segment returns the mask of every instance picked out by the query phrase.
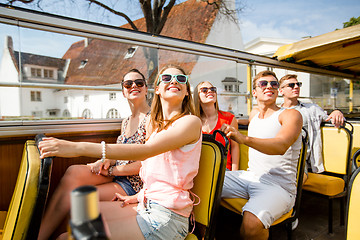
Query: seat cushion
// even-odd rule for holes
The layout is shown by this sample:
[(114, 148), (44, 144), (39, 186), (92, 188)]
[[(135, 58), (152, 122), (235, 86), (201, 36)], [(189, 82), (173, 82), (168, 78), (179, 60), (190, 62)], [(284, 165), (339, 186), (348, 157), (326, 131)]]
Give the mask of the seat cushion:
[(242, 214), (242, 208), (246, 203), (248, 201), (247, 199), (239, 198), (223, 198), (221, 201), (221, 205), (226, 208), (238, 214)]
[(345, 183), (343, 179), (338, 177), (330, 176), (323, 174), (314, 173), (310, 173), (309, 172), (307, 181), (303, 184), (303, 188), (304, 190), (313, 192), (321, 194), (328, 196), (334, 196), (344, 191)]
[(186, 236), (185, 240), (198, 240), (198, 238), (196, 237), (197, 236), (191, 233), (190, 233)]

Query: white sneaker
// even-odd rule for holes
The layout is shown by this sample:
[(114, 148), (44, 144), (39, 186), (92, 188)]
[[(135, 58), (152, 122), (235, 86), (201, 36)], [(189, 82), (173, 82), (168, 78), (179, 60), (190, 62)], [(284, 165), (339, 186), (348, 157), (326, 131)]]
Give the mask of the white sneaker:
[(292, 230), (295, 230), (297, 227), (299, 222), (297, 217), (292, 223)]

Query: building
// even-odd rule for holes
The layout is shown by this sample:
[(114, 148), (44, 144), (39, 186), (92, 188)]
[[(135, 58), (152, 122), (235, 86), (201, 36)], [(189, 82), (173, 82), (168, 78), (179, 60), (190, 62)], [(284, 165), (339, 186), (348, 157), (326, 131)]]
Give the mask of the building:
[[(157, 69), (170, 62), (180, 64), (190, 75), (191, 83), (193, 87), (198, 83), (206, 80), (211, 82), (218, 87), (220, 95), (225, 92), (245, 94), (246, 90), (245, 82), (246, 74), (245, 67), (234, 64), (227, 64), (226, 61), (214, 59), (188, 54), (163, 50), (152, 49), (140, 46), (96, 39), (85, 39), (71, 45), (62, 58), (57, 60), (64, 64), (52, 70), (61, 73), (53, 82), (70, 85), (103, 86), (113, 86), (119, 89), (121, 80), (124, 74), (132, 68), (138, 68), (149, 80), (149, 85), (152, 86)], [(108, 92), (104, 91), (74, 90), (59, 90), (41, 89), (34, 93), (34, 97), (41, 95), (39, 106), (32, 105), (28, 107), (21, 107), (20, 100), (12, 101), (18, 110), (10, 112), (9, 107), (0, 108), (1, 116), (67, 117), (96, 118), (119, 117), (127, 117), (131, 112), (121, 93), (117, 90)], [(202, 1), (190, 0), (174, 6), (169, 15), (161, 35), (174, 38), (225, 47), (238, 50), (244, 50), (240, 29), (237, 24), (220, 15), (218, 10)], [(2, 82), (15, 82), (26, 81), (14, 61), (10, 61), (13, 49), (6, 46), (1, 65), (0, 74)], [(246, 112), (246, 106), (245, 101), (239, 101), (237, 97), (219, 97), (219, 105), (222, 110), (233, 110), (236, 114)], [(133, 21), (140, 31), (146, 31), (145, 18)], [(13, 98), (24, 98), (26, 93), (20, 93), (18, 88), (11, 88), (11, 91), (15, 91)], [(36, 79), (27, 79), (31, 81), (44, 81), (45, 72)], [(34, 62), (33, 68), (46, 67)], [(1, 98), (1, 105), (8, 105), (5, 99)], [(129, 23), (120, 27), (130, 29)], [(8, 67), (14, 69), (10, 72), (6, 70)], [(51, 99), (44, 98), (51, 94)], [(2, 88), (6, 92), (10, 88)], [(235, 2), (231, 3), (235, 6)]]
[[(64, 83), (68, 61), (64, 59), (55, 58), (28, 53), (19, 53), (18, 51), (14, 51), (13, 46), (12, 38), (8, 36), (5, 40), (5, 44), (0, 66), (0, 81), (8, 83), (45, 83), (60, 84)], [(58, 116), (59, 112), (56, 102), (53, 98), (54, 90), (49, 89), (29, 88), (5, 87), (0, 87), (0, 116), (9, 118), (10, 117), (28, 116), (35, 117), (53, 117)]]

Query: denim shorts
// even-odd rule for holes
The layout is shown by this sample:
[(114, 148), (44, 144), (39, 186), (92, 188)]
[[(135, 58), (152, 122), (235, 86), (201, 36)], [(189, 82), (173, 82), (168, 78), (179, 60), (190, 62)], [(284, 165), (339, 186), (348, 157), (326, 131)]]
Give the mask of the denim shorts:
[(133, 188), (131, 185), (130, 181), (124, 176), (115, 176), (113, 180), (113, 182), (115, 182), (119, 184), (126, 193), (128, 196), (135, 195), (137, 193)]
[(189, 222), (189, 218), (180, 215), (148, 199), (146, 206), (141, 206), (143, 203), (139, 203), (138, 207), (137, 222), (146, 240), (166, 240), (185, 239), (188, 233)]

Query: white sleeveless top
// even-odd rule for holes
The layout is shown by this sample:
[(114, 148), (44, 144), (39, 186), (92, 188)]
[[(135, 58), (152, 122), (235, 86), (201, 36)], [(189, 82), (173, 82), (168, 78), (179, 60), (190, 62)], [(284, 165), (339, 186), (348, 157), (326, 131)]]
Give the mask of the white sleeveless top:
[[(289, 148), (284, 155), (268, 155), (260, 152), (252, 148), (249, 148), (249, 166), (248, 171), (253, 172), (258, 177), (260, 182), (266, 183), (270, 183), (279, 185), (290, 193), (292, 194), (296, 194), (296, 182), (297, 164), (301, 148), (301, 133), (297, 140)], [(275, 112), (270, 116), (264, 119), (259, 119), (259, 113), (253, 117), (253, 118), (250, 122), (248, 129), (248, 136), (265, 139), (268, 138), (274, 138), (281, 128), (281, 125), (279, 121), (279, 115), (286, 109), (282, 108)]]

